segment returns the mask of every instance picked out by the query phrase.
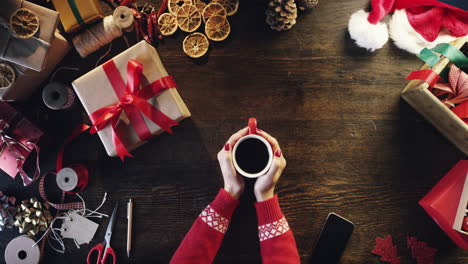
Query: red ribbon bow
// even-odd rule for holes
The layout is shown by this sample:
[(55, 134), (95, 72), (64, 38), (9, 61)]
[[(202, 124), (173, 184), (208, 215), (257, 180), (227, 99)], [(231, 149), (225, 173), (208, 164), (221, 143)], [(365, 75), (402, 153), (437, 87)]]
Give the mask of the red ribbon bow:
[(179, 124), (167, 116), (151, 104), (147, 102), (147, 100), (170, 88), (175, 88), (176, 84), (174, 80), (171, 76), (165, 76), (139, 89), (143, 75), (143, 65), (135, 60), (129, 60), (127, 66), (127, 83), (124, 82), (113, 60), (110, 60), (102, 65), (104, 71), (119, 99), (116, 104), (104, 107), (92, 113), (90, 116), (93, 126), (89, 132), (94, 133), (103, 129), (110, 124), (112, 129), (113, 144), (119, 157), (123, 161), (125, 156), (132, 157), (119, 137), (116, 131), (116, 127), (121, 115), (122, 111), (125, 111), (133, 127), (142, 141), (149, 139), (152, 135), (144, 120), (142, 114), (152, 121), (164, 130), (172, 134), (171, 127)]

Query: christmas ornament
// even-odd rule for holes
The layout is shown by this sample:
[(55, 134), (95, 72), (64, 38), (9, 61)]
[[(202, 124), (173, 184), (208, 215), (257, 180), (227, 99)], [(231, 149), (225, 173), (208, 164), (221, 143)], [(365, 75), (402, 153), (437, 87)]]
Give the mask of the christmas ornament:
[(189, 35), (184, 39), (183, 44), (183, 49), (184, 51), (189, 57), (194, 58), (199, 58), (206, 54), (208, 50), (209, 46), (209, 43), (207, 37), (203, 34), (196, 32), (198, 33), (193, 33)]
[[(388, 40), (389, 36), (394, 40), (396, 46), (409, 52), (417, 54), (425, 47), (431, 48), (440, 43), (449, 42), (458, 37), (464, 36), (468, 34), (468, 11), (463, 10), (448, 4), (441, 1), (433, 0), (416, 1), (412, 0), (372, 0), (372, 11), (368, 13), (363, 10), (357, 11), (351, 16), (348, 27), (351, 38), (355, 41), (358, 46), (374, 51), (383, 47)], [(386, 23), (379, 22), (387, 15), (387, 14), (394, 12), (388, 28)]]
[(381, 256), (381, 261), (388, 262), (392, 264), (398, 264), (400, 263), (400, 259), (398, 256), (397, 246), (393, 245), (392, 237), (393, 236), (389, 235), (387, 237), (383, 238), (377, 237), (375, 240), (376, 244), (375, 246), (371, 252), (372, 253), (376, 255)]
[(189, 4), (185, 4), (178, 10), (176, 14), (177, 22), (178, 25), (181, 30), (187, 32), (193, 32), (199, 28), (201, 24), (201, 15), (196, 6)]
[(227, 13), (225, 9), (222, 4), (216, 3), (209, 3), (204, 9), (202, 13), (202, 15), (204, 23), (206, 23), (207, 20), (213, 16), (218, 16), (227, 17)]
[(214, 0), (211, 2), (216, 3), (220, 3), (226, 9), (228, 17), (229, 16), (231, 16), (238, 12), (237, 11), (239, 7), (239, 0)]
[(300, 10), (304, 10), (313, 8), (317, 6), (319, 2), (319, 0), (297, 0), (297, 5)]
[(179, 9), (185, 4), (192, 4), (192, 0), (169, 0), (168, 3), (168, 10), (171, 14), (176, 15)]
[(164, 13), (159, 17), (158, 22), (159, 29), (160, 33), (164, 36), (169, 36), (176, 32), (176, 31), (178, 27), (177, 21), (175, 16), (170, 13)]
[(213, 16), (207, 20), (205, 27), (205, 31), (206, 35), (210, 40), (217, 41), (221, 41), (225, 39), (226, 39), (230, 32), (230, 25), (226, 17), (220, 16)]
[(0, 64), (0, 89), (7, 89), (15, 82), (16, 76), (14, 68), (10, 64), (3, 62), (1, 63)]
[(268, 7), (266, 11), (266, 22), (273, 30), (280, 31), (288, 30), (289, 29), (296, 24), (297, 12), (297, 7), (293, 0), (272, 0), (268, 3)]
[(14, 225), (19, 228), (19, 232), (22, 234), (26, 233), (31, 236), (35, 236), (39, 232), (47, 230), (48, 227), (53, 218), (50, 213), (48, 204), (44, 205), (35, 198), (34, 197), (27, 200), (23, 200), (20, 206), (18, 207), (16, 212)]
[(15, 208), (14, 204), (16, 200), (15, 197), (9, 196), (4, 195), (2, 191), (0, 191), (0, 231), (1, 231), (5, 228), (12, 228), (14, 224), (14, 218), (13, 218), (16, 211), (16, 206)]
[(10, 19), (10, 28), (14, 35), (19, 38), (26, 39), (33, 37), (35, 33), (39, 30), (39, 17), (35, 13), (28, 9), (24, 8), (21, 8), (16, 10), (13, 14)]

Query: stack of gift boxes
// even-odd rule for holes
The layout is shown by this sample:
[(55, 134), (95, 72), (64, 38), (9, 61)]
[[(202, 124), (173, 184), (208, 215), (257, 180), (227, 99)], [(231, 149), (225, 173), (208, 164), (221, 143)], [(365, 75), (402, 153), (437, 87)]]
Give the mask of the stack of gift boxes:
[[(99, 23), (104, 17), (100, 2), (96, 0), (51, 0), (56, 11), (22, 0), (3, 0), (0, 9), (0, 86), (0, 98), (4, 102), (0, 102), (0, 157), (0, 168), (14, 178), (23, 171), (22, 164), (16, 163), (17, 157), (27, 158), (35, 150), (33, 146), (39, 141), (42, 132), (4, 101), (27, 101), (36, 89), (47, 80), (58, 64), (70, 50), (70, 43), (59, 33), (58, 24), (60, 19), (62, 31), (69, 36), (86, 30), (95, 23)], [(166, 131), (172, 133), (172, 128), (191, 114), (177, 91), (175, 81), (166, 71), (154, 47), (142, 41), (122, 52), (117, 56), (97, 67), (70, 84), (74, 89), (92, 122), (91, 133), (97, 132), (109, 156), (118, 157), (132, 156), (129, 152), (143, 144), (152, 137)], [(18, 12), (25, 14), (36, 23), (37, 29), (32, 28), (30, 36), (23, 36), (12, 24)], [(26, 180), (23, 184), (28, 185), (35, 178), (28, 176), (30, 180)]]

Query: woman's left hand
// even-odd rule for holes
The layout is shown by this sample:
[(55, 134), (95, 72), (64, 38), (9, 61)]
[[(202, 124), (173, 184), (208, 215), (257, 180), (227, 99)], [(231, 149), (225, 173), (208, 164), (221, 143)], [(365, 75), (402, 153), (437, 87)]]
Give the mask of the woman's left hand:
[(217, 156), (220, 166), (224, 181), (224, 189), (235, 198), (238, 199), (244, 191), (245, 185), (244, 179), (238, 174), (233, 165), (232, 150), (236, 142), (242, 137), (248, 134), (248, 128), (246, 127), (237, 132), (231, 136), (224, 146), (219, 152)]

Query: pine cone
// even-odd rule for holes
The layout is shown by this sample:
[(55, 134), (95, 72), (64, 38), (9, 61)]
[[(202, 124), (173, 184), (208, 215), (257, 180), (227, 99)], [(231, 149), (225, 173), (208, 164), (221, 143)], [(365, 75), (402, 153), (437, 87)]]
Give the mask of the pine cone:
[(319, 1), (320, 0), (297, 0), (297, 4), (299, 9), (302, 10), (309, 9), (313, 8), (318, 5)]
[(266, 11), (266, 23), (274, 30), (279, 31), (289, 30), (292, 26), (296, 24), (297, 12), (297, 8), (294, 0), (271, 0), (268, 4), (268, 8)]

